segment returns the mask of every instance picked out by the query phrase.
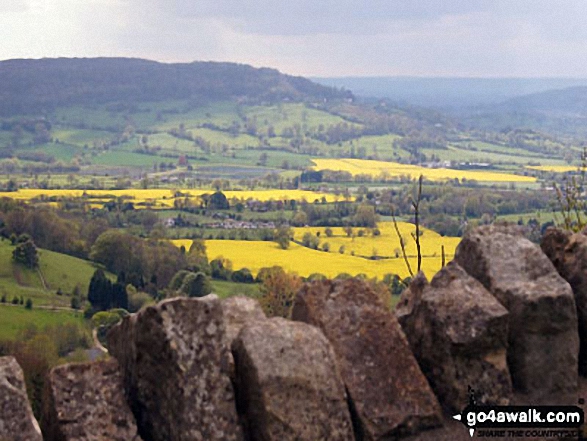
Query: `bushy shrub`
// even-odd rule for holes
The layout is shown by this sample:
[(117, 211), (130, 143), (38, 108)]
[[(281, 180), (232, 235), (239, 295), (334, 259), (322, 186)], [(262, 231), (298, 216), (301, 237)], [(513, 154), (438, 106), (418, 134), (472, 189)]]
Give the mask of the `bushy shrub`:
[(209, 279), (204, 273), (198, 272), (200, 273), (191, 273), (184, 277), (183, 282), (178, 292), (189, 297), (202, 297), (207, 295), (212, 292), (212, 287)]
[(220, 258), (215, 259), (210, 262), (211, 272), (214, 279), (226, 280), (230, 280), (232, 272), (232, 262), (228, 259), (222, 257), (218, 257)]
[(254, 278), (251, 272), (248, 268), (243, 268), (241, 269), (233, 272), (231, 276), (232, 281), (239, 283), (254, 283)]
[(303, 235), (302, 240), (302, 245), (309, 248), (314, 249), (318, 249), (319, 243), (320, 243), (320, 239), (316, 236), (309, 232), (308, 232)]
[(183, 283), (184, 279), (187, 275), (191, 273), (191, 271), (184, 270), (180, 270), (175, 274), (170, 282), (169, 287), (169, 289), (175, 291), (179, 290)]
[(309, 282), (324, 280), (328, 279), (327, 278), (326, 276), (320, 273), (312, 273), (305, 279)]
[(302, 284), (302, 281), (297, 275), (286, 273), (279, 265), (268, 269), (263, 276), (263, 281), (261, 287), (261, 294), (260, 303), (268, 317), (279, 316), (279, 317), (290, 318), (293, 305), (294, 298)]

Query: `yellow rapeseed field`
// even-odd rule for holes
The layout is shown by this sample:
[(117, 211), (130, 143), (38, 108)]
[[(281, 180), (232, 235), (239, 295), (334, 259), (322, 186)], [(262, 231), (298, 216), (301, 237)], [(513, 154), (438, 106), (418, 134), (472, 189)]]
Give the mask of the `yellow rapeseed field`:
[[(256, 199), (262, 201), (267, 201), (271, 200), (280, 201), (295, 200), (300, 201), (305, 200), (309, 202), (319, 201), (325, 198), (327, 202), (335, 202), (339, 200), (344, 200), (343, 196), (333, 194), (294, 189), (295, 190), (283, 190), (273, 189), (271, 190), (259, 190), (237, 191), (225, 191), (224, 193), (228, 199), (236, 198), (244, 200), (251, 199)], [(198, 190), (198, 196), (204, 193), (204, 191)]]
[[(205, 240), (209, 259), (223, 257), (232, 261), (234, 269), (249, 268), (255, 276), (262, 267), (280, 266), (290, 272), (306, 277), (314, 273), (320, 273), (332, 278), (342, 273), (347, 273), (352, 275), (365, 274), (369, 277), (377, 277), (381, 279), (387, 273), (397, 274), (403, 278), (409, 275), (404, 262), (401, 258), (374, 260), (370, 260), (352, 256), (313, 250), (294, 243), (286, 250), (279, 248), (275, 242), (227, 240)], [(429, 278), (440, 269), (442, 259), (438, 256), (423, 258), (423, 270)], [(191, 241), (177, 240), (173, 243), (179, 246), (183, 245), (189, 248)], [(412, 263), (415, 269), (415, 259), (410, 259)]]
[[(197, 199), (204, 194), (211, 194), (216, 190), (190, 189), (136, 189), (114, 190), (93, 190), (59, 189), (46, 190), (42, 189), (20, 189), (16, 192), (0, 192), (0, 197), (6, 197), (27, 201), (32, 199), (51, 198), (78, 198), (87, 197), (91, 203), (104, 202), (118, 198), (125, 198), (131, 200), (137, 208), (144, 206), (155, 208), (173, 208), (176, 199), (175, 194), (178, 192), (184, 195), (177, 199), (183, 200), (186, 196)], [(241, 200), (255, 199), (261, 201), (286, 201), (293, 200), (300, 201), (305, 200), (311, 203), (316, 200), (320, 201), (324, 199), (328, 202), (343, 200), (343, 196), (320, 192), (315, 192), (303, 190), (285, 190), (273, 189), (271, 190), (245, 190), (241, 191), (235, 190), (223, 192), (229, 200), (235, 198)]]
[(536, 178), (505, 173), (482, 171), (459, 170), (442, 168), (431, 168), (390, 162), (355, 159), (313, 159), (315, 170), (326, 170), (345, 171), (350, 173), (354, 176), (364, 174), (380, 178), (399, 178), (403, 176), (408, 176), (412, 179), (416, 179), (422, 174), (427, 180), (438, 181), (460, 179), (472, 180), (490, 182), (536, 182)]
[(579, 166), (570, 166), (550, 165), (545, 165), (541, 166), (526, 166), (527, 169), (530, 169), (540, 171), (554, 172), (559, 173), (563, 173), (573, 171), (577, 171), (579, 170)]
[[(366, 257), (376, 256), (383, 257), (395, 257), (401, 253), (401, 247), (400, 242), (392, 222), (379, 222), (378, 227), (380, 233), (379, 237), (374, 235), (372, 230), (353, 226), (351, 237), (340, 227), (331, 227), (332, 237), (327, 237), (325, 227), (303, 227), (294, 229), (294, 239), (301, 242), (304, 234), (309, 232), (315, 235), (319, 234), (320, 249), (325, 243), (329, 243), (329, 253), (340, 253), (340, 248), (344, 246), (344, 254), (353, 254)], [(446, 258), (451, 258), (460, 240), (458, 237), (444, 237), (433, 231), (425, 228), (421, 228), (421, 250), (423, 256), (433, 257), (440, 256), (442, 245), (444, 245)], [(412, 237), (415, 232), (415, 225), (407, 222), (398, 222), (398, 227), (403, 238), (407, 256), (413, 256), (417, 255), (415, 242)], [(359, 237), (361, 230), (363, 235)]]
[[(330, 278), (345, 272), (352, 275), (365, 274), (369, 277), (381, 278), (388, 273), (397, 274), (402, 278), (410, 276), (401, 253), (396, 258), (396, 248), (399, 252), (399, 241), (393, 230), (393, 223), (380, 223), (381, 236), (346, 237), (341, 227), (333, 227), (333, 236), (326, 239), (323, 227), (295, 228), (295, 240), (300, 240), (304, 233), (309, 231), (313, 233), (320, 232), (321, 246), (328, 241), (331, 251), (327, 252), (310, 249), (292, 242), (289, 249), (283, 251), (275, 242), (224, 240), (205, 240), (209, 260), (222, 256), (232, 261), (235, 270), (245, 267), (249, 269), (255, 274), (262, 268), (277, 265), (304, 277), (318, 272)], [(430, 279), (441, 267), (441, 245), (445, 246), (446, 261), (451, 261), (460, 238), (442, 237), (429, 229), (424, 229), (424, 233), (421, 237), (423, 256), (422, 269)], [(399, 222), (400, 233), (404, 236), (410, 263), (414, 272), (417, 267), (415, 246), (409, 234), (416, 228), (413, 224)], [(177, 246), (184, 246), (187, 250), (191, 246), (192, 240), (185, 239), (172, 241)], [(375, 260), (358, 256), (372, 256), (375, 247), (378, 255), (392, 258)], [(344, 254), (339, 253), (340, 245), (345, 247)], [(355, 233), (360, 229), (354, 228)]]

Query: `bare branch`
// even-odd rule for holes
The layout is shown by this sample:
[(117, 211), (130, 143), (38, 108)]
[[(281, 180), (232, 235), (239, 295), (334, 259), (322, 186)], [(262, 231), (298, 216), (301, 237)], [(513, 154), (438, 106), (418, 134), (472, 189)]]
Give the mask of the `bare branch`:
[(395, 215), (395, 211), (392, 211), (392, 216), (395, 229), (397, 235), (399, 239), (403, 258), (405, 262), (406, 266), (411, 277), (415, 276), (412, 270), (406, 253), (405, 246), (405, 242), (399, 230), (399, 229)]

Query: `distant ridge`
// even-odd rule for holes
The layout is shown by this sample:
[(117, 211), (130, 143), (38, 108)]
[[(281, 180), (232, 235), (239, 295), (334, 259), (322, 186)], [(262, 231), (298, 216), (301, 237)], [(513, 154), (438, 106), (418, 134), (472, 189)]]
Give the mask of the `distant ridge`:
[(500, 106), (505, 109), (518, 112), (525, 111), (540, 112), (552, 114), (574, 116), (587, 116), (587, 86), (579, 86), (562, 89), (552, 90), (526, 95), (508, 100)]
[(122, 102), (128, 103), (171, 99), (206, 100), (211, 101), (233, 99), (240, 99), (255, 102), (269, 102), (281, 100), (302, 101), (319, 101), (345, 98), (352, 95), (348, 92), (317, 84), (305, 78), (286, 75), (274, 69), (253, 67), (241, 64), (216, 62), (201, 62), (166, 64), (148, 60), (128, 58), (59, 58), (55, 59), (26, 60), (22, 59), (0, 61), (0, 116), (33, 113), (38, 114), (60, 106)]
[(581, 86), (587, 86), (587, 79), (545, 78), (503, 78), (413, 77), (342, 77), (340, 78), (310, 78), (318, 83), (333, 87), (342, 87), (352, 90), (356, 95), (377, 98), (387, 98), (399, 102), (417, 106), (454, 109), (459, 108), (500, 103), (519, 96), (544, 92), (550, 90)]
[(472, 126), (494, 130), (508, 130), (514, 127), (541, 131), (560, 135), (584, 138), (587, 134), (587, 85), (545, 91), (513, 98), (498, 104), (482, 106), (468, 112), (461, 112), (462, 120)]

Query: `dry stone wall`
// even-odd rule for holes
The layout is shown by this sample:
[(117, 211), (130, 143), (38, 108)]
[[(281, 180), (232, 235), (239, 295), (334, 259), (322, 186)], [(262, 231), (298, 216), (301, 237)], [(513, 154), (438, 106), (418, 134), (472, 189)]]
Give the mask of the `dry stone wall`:
[(456, 250), (455, 261), (482, 284), (509, 311), (509, 344), (507, 358), (514, 388), (527, 396), (527, 401), (534, 404), (577, 404), (579, 335), (575, 301), (571, 287), (558, 273), (552, 263), (539, 247), (524, 237), (514, 226), (491, 226), (478, 228), (465, 235)]
[(118, 441), (141, 441), (134, 417), (127, 403), (124, 393), (121, 371), (115, 359), (91, 363), (69, 364), (52, 369), (49, 379), (49, 385), (51, 404), (47, 409), (48, 413), (45, 418), (47, 422), (46, 437), (57, 440), (80, 441), (99, 441), (103, 440)]
[[(213, 294), (200, 299), (172, 298), (127, 317), (110, 331), (108, 338), (111, 360), (55, 367), (49, 377), (49, 405), (43, 419), (45, 441), (133, 440), (142, 441), (233, 440), (237, 441), (328, 440), (470, 440), (466, 428), (449, 417), (467, 406), (469, 385), (475, 390), (478, 402), (502, 404), (577, 404), (578, 363), (586, 364), (583, 347), (579, 356), (579, 336), (583, 345), (587, 338), (583, 329), (587, 313), (587, 236), (552, 231), (545, 236), (541, 249), (510, 227), (482, 227), (465, 235), (454, 260), (429, 282), (420, 274), (405, 292), (394, 314), (384, 306), (368, 284), (360, 280), (320, 281), (305, 285), (296, 296), (291, 320), (266, 318), (256, 300), (244, 298), (221, 300)], [(27, 400), (22, 371), (13, 357), (0, 357), (0, 441), (40, 441), (42, 437)]]
[(569, 283), (573, 291), (577, 313), (580, 344), (579, 357), (579, 370), (582, 375), (587, 375), (587, 236), (583, 233), (572, 234), (559, 229), (549, 228), (542, 239), (541, 248), (551, 260), (561, 276)]
[(147, 441), (186, 441), (199, 440), (238, 441), (244, 439), (236, 411), (233, 387), (229, 377), (228, 349), (226, 345), (225, 325), (221, 303), (217, 296), (210, 295), (200, 299), (178, 298), (166, 300), (155, 306), (147, 307), (138, 313), (126, 318), (108, 333), (108, 346), (110, 354), (118, 360), (122, 369), (127, 397), (136, 416), (140, 434)]
[(321, 281), (306, 285), (298, 294), (295, 300), (292, 319), (318, 326), (333, 345), (356, 419), (358, 431), (365, 440), (381, 440), (426, 429), (440, 425), (441, 415), (439, 404), (410, 349), (409, 345), (395, 316), (383, 305), (374, 291), (363, 281), (353, 279), (345, 281)]
[(506, 359), (509, 313), (479, 282), (464, 271), (454, 260), (445, 267), (429, 283), (421, 272), (403, 293), (400, 302), (396, 308), (396, 314), (419, 364), (444, 408), (451, 413), (460, 413), (469, 397), (469, 386), (475, 391), (477, 404), (509, 404), (512, 393), (511, 379)]
[(354, 437), (345, 391), (332, 347), (320, 330), (309, 325), (280, 318), (274, 318), (256, 322), (244, 327), (233, 343), (237, 377), (236, 384), (238, 403), (251, 438), (257, 440), (309, 440), (352, 441)]
[(25, 383), (23, 373), (15, 358), (9, 356), (7, 357), (0, 357), (0, 440), (13, 441), (38, 441), (42, 440), (41, 431), (37, 421), (34, 416), (27, 397)]

